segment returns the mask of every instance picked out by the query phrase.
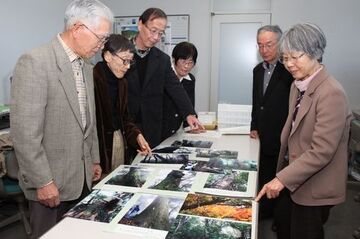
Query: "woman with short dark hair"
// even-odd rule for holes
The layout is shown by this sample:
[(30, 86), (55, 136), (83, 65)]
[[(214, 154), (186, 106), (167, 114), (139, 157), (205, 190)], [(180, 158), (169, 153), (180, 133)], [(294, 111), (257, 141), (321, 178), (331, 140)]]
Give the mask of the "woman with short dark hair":
[(138, 128), (133, 121), (129, 114), (127, 103), (128, 85), (127, 81), (124, 77), (124, 75), (133, 63), (134, 47), (132, 43), (122, 35), (111, 34), (102, 51), (103, 61), (96, 64), (93, 71), (94, 78), (95, 98), (96, 105), (97, 125), (100, 153), (100, 161), (104, 172), (108, 173), (121, 164), (130, 164), (134, 155), (129, 155), (128, 148), (128, 144), (135, 148), (139, 148), (138, 151), (145, 154), (152, 151)]

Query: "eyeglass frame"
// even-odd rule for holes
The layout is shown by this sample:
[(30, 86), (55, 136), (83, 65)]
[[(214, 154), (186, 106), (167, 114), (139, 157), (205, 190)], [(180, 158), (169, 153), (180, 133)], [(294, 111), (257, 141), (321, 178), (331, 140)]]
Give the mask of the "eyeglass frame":
[(269, 42), (265, 44), (257, 44), (257, 46), (258, 50), (262, 49), (266, 49), (267, 50), (271, 49), (279, 43), (277, 42), (271, 42), (273, 41)]
[(160, 30), (152, 28), (154, 29), (152, 29), (147, 26), (147, 24), (143, 24), (149, 31), (151, 35), (156, 35), (160, 37), (160, 38), (165, 36), (166, 35), (165, 30)]
[(179, 58), (177, 62), (181, 64), (187, 66), (191, 66), (192, 68), (195, 64), (195, 63), (193, 60), (189, 60), (189, 61), (186, 59)]
[(304, 52), (302, 53), (298, 56), (291, 56), (287, 58), (289, 59), (284, 59), (284, 58), (282, 55), (279, 59), (280, 63), (285, 64), (286, 64), (291, 61), (294, 62), (296, 62), (307, 53)]
[(111, 54), (117, 57), (123, 61), (123, 65), (127, 66), (128, 65), (132, 66), (133, 65), (136, 63), (134, 59), (125, 59), (119, 56), (118, 54), (114, 53), (115, 54)]
[(100, 37), (100, 36), (93, 31), (87, 26), (84, 24), (81, 25), (83, 26), (88, 30), (97, 38), (98, 42), (99, 43), (103, 45), (104, 44), (108, 41), (109, 37), (109, 35)]

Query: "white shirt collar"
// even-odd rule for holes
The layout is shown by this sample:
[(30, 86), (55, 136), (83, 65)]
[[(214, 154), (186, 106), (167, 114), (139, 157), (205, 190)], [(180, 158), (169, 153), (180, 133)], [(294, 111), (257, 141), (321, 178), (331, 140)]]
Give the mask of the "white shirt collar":
[[(192, 80), (189, 74), (187, 74), (187, 75), (180, 78), (179, 81), (182, 82), (184, 80), (192, 81)], [(172, 68), (176, 75), (176, 71), (174, 65), (174, 64), (172, 64)]]

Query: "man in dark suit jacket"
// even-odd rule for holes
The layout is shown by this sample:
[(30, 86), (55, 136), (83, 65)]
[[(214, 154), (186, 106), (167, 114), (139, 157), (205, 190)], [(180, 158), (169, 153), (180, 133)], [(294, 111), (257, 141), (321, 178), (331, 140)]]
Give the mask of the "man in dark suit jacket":
[(163, 97), (165, 92), (170, 95), (180, 111), (183, 119), (187, 121), (193, 130), (203, 129), (203, 127), (197, 119), (196, 114), (190, 100), (171, 67), (170, 57), (154, 46), (158, 43), (163, 35), (167, 24), (167, 16), (161, 9), (155, 8), (149, 8), (139, 17), (138, 28), (139, 32), (134, 41), (136, 53), (134, 58), (136, 62), (135, 66), (128, 71), (125, 76), (128, 80), (128, 102), (129, 110), (138, 126), (148, 141), (151, 147), (154, 147), (161, 143), (161, 138), (163, 114)]
[[(279, 56), (278, 47), (278, 43), (281, 37), (282, 33), (281, 29), (277, 26), (266, 25), (260, 28), (257, 33), (257, 41), (259, 52), (264, 61), (258, 64), (253, 71), (253, 93), (251, 131), (250, 137), (260, 139), (259, 186), (258, 188), (261, 189), (265, 183), (274, 178), (276, 171), (277, 160), (280, 147), (280, 135), (288, 113), (288, 106), (290, 86), (293, 80), (291, 75), (278, 60)], [(259, 218), (261, 219), (271, 217), (273, 213), (273, 209), (276, 201), (263, 198), (260, 203)]]

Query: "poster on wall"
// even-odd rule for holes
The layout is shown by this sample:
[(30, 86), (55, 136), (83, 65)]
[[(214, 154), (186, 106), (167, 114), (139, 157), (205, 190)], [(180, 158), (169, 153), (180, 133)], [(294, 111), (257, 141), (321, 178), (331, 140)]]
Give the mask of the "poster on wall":
[[(164, 35), (156, 46), (157, 47), (170, 56), (173, 49), (177, 43), (184, 41), (189, 41), (189, 19), (190, 19), (189, 15), (168, 15), (168, 20)], [(116, 16), (114, 23), (114, 33), (123, 35), (130, 39), (134, 38), (137, 34), (138, 30), (137, 26), (139, 17), (137, 16)]]

